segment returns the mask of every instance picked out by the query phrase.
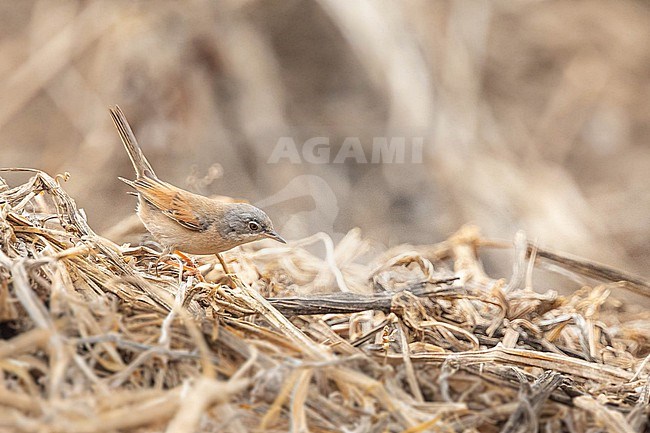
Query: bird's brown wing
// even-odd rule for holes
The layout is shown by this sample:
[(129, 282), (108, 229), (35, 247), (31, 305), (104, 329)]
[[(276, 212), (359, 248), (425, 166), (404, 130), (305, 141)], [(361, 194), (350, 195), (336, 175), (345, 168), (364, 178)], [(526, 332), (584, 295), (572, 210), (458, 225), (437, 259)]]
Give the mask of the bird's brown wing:
[(202, 231), (211, 223), (194, 210), (202, 208), (197, 201), (206, 199), (180, 189), (160, 180), (147, 177), (142, 177), (134, 181), (127, 182), (138, 191), (144, 200), (184, 227), (196, 231)]

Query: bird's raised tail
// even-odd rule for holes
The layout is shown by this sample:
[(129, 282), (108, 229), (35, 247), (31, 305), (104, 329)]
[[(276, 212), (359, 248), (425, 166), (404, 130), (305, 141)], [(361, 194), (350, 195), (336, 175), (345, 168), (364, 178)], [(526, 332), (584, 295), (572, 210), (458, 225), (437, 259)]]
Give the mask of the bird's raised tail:
[(153, 169), (145, 157), (125, 116), (121, 109), (117, 105), (110, 109), (111, 117), (118, 132), (121, 140), (130, 158), (138, 178), (144, 177), (157, 178)]

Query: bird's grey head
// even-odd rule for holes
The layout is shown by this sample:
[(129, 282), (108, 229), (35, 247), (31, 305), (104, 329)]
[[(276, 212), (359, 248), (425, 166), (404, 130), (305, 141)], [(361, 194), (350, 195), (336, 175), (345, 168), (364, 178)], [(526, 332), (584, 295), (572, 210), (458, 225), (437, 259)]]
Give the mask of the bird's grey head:
[(234, 244), (239, 245), (261, 239), (268, 238), (276, 240), (283, 243), (287, 242), (277, 234), (270, 219), (266, 213), (260, 209), (247, 203), (237, 203), (232, 205), (224, 215), (223, 223), (220, 228), (221, 235)]

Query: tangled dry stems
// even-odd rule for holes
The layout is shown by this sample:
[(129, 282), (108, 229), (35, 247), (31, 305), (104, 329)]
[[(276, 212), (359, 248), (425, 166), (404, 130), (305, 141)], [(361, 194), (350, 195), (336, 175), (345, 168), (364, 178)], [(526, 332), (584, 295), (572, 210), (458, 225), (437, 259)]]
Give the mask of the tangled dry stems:
[[(145, 247), (120, 246), (95, 234), (76, 205), (53, 177), (32, 169), (33, 176), (27, 183), (12, 188), (1, 182), (0, 323), (0, 427), (4, 431), (41, 432), (167, 431), (421, 432), (426, 431), (585, 431), (596, 426), (619, 432), (638, 432), (648, 428), (650, 330), (647, 312), (630, 314), (626, 305), (609, 297), (623, 286), (647, 294), (647, 282), (612, 269), (534, 248), (519, 234), (515, 240), (515, 261), (511, 281), (492, 279), (482, 270), (478, 249), (495, 245), (482, 238), (475, 227), (465, 227), (449, 239), (435, 246), (402, 246), (380, 252), (353, 229), (336, 247), (322, 234), (281, 247), (255, 249), (250, 247), (228, 255), (237, 276), (228, 279), (211, 257), (198, 262), (205, 281), (175, 259)], [(551, 260), (553, 266), (603, 280), (564, 297), (551, 290), (533, 290), (532, 269), (543, 263), (540, 258)], [(325, 260), (309, 252), (309, 244), (325, 242)]]

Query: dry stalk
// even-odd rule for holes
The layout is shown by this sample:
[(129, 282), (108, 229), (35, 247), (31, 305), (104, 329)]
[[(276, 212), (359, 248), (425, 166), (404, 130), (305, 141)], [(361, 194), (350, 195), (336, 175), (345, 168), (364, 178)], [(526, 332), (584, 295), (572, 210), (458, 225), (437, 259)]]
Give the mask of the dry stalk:
[[(624, 433), (642, 427), (647, 416), (650, 337), (647, 313), (628, 314), (624, 305), (610, 303), (612, 285), (587, 286), (563, 298), (554, 291), (535, 291), (530, 269), (551, 255), (538, 249), (537, 260), (526, 260), (526, 235), (516, 235), (512, 281), (495, 280), (485, 273), (479, 259), (480, 249), (490, 245), (475, 227), (465, 228), (446, 242), (430, 247), (402, 247), (367, 258), (368, 245), (354, 230), (336, 247), (324, 234), (280, 248), (245, 247), (229, 258), (238, 275), (231, 281), (216, 272), (216, 258), (199, 259), (207, 281), (199, 282), (172, 259), (145, 247), (120, 246), (96, 235), (56, 179), (36, 170), (26, 170), (34, 176), (25, 185), (0, 187), (0, 429), (21, 432), (195, 431), (205, 429), (237, 433), (247, 431), (459, 431), (494, 427), (511, 433), (522, 425), (541, 430), (580, 418), (588, 428), (604, 427)], [(589, 276), (643, 287), (641, 279), (590, 264)], [(551, 259), (568, 272), (585, 272), (576, 261), (557, 254)], [(317, 241), (326, 243), (326, 258), (316, 257), (301, 246)]]

